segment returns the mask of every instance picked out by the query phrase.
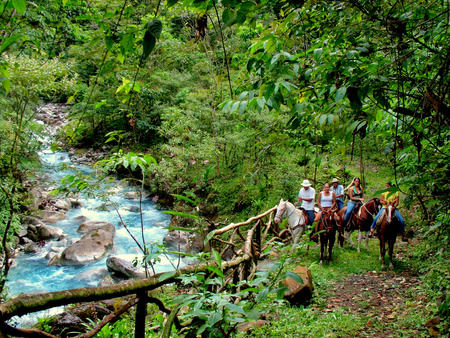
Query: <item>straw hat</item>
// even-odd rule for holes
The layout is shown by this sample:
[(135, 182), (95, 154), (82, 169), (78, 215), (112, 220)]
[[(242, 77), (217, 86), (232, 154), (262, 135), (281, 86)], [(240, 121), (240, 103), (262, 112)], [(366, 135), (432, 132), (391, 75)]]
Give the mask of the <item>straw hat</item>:
[(333, 178), (331, 182), (332, 183), (339, 183), (339, 179), (337, 178)]
[(308, 187), (311, 186), (311, 182), (310, 184), (309, 180), (304, 180), (301, 185), (304, 187)]

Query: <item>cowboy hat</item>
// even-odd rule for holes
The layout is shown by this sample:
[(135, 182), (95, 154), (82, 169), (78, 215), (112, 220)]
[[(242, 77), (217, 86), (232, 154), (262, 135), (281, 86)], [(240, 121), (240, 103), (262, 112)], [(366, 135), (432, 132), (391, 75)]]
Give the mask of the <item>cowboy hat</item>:
[(305, 180), (300, 184), (304, 187), (307, 187), (311, 186), (311, 182), (310, 184), (309, 180)]
[(331, 182), (332, 183), (336, 183), (334, 182), (338, 183), (339, 181), (339, 179), (337, 178), (333, 178)]

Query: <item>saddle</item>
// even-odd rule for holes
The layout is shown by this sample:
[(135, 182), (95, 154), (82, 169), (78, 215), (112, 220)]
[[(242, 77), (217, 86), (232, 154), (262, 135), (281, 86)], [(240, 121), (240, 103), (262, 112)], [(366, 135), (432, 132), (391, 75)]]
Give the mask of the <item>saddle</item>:
[(348, 222), (346, 225), (345, 230), (347, 231), (350, 229), (351, 225), (353, 222), (353, 216), (357, 218), (359, 220), (364, 222), (366, 220), (359, 217), (358, 216), (359, 209), (362, 207), (363, 203), (359, 202), (358, 202), (353, 209), (350, 215), (350, 217)]

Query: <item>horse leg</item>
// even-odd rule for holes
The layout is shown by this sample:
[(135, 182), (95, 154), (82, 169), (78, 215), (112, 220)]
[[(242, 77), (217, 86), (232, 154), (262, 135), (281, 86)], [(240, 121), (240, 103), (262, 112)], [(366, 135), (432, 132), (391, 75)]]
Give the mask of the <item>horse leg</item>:
[(344, 242), (345, 238), (343, 234), (341, 229), (339, 230), (338, 231), (338, 241), (341, 248), (343, 247)]
[(358, 235), (358, 244), (357, 251), (359, 254), (360, 250), (360, 245), (362, 238), (362, 232), (363, 231), (359, 230)]
[(354, 246), (355, 246), (355, 243), (352, 241), (351, 236), (352, 232), (353, 234), (353, 230), (348, 231), (348, 232), (344, 230), (345, 236), (348, 240), (351, 245)]
[(369, 251), (369, 240), (368, 231), (366, 231), (365, 241), (366, 243), (366, 250)]
[(392, 259), (393, 257), (393, 252), (395, 241), (395, 236), (394, 239), (390, 239), (388, 242), (388, 246), (389, 262), (389, 267), (392, 268), (394, 267)]
[(328, 252), (329, 250), (329, 256), (328, 258), (329, 260), (330, 265), (332, 261), (332, 251), (335, 241), (336, 236), (335, 232), (331, 232), (330, 234), (329, 241), (328, 246), (329, 244)]
[(322, 232), (320, 235), (320, 263), (318, 264), (322, 265), (323, 263), (324, 251), (326, 243), (325, 242), (324, 234)]
[(379, 235), (380, 243), (380, 258), (382, 262), (382, 268), (385, 268), (385, 238), (383, 234), (381, 234)]

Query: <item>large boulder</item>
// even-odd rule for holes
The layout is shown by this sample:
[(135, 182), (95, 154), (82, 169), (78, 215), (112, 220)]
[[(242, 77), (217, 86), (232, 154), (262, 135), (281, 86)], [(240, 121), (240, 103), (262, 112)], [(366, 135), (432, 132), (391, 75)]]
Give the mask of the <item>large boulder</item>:
[(114, 235), (115, 233), (115, 227), (112, 223), (103, 221), (86, 221), (79, 226), (77, 230), (78, 233), (87, 233), (94, 230), (104, 230), (110, 232)]
[(146, 278), (145, 271), (143, 268), (133, 266), (131, 262), (121, 258), (112, 256), (108, 258), (106, 262), (109, 271), (114, 274), (115, 277), (129, 279), (139, 279)]
[(288, 301), (293, 305), (298, 305), (307, 303), (311, 298), (313, 294), (314, 288), (312, 281), (312, 276), (309, 270), (305, 267), (298, 266), (293, 272), (295, 273), (302, 279), (303, 283), (301, 283), (291, 278), (287, 278), (283, 280), (283, 285), (287, 287), (290, 291), (285, 292), (284, 298)]
[(114, 243), (114, 232), (102, 229), (93, 230), (83, 235), (80, 240), (68, 246), (61, 254), (54, 257), (50, 260), (49, 265), (60, 265), (64, 266), (73, 265), (86, 265), (94, 262), (102, 258), (112, 250)]
[(187, 231), (173, 230), (168, 233), (163, 240), (166, 246), (172, 248), (177, 251), (184, 252), (193, 253), (197, 253), (203, 250), (203, 242), (200, 235), (196, 233), (192, 233)]

